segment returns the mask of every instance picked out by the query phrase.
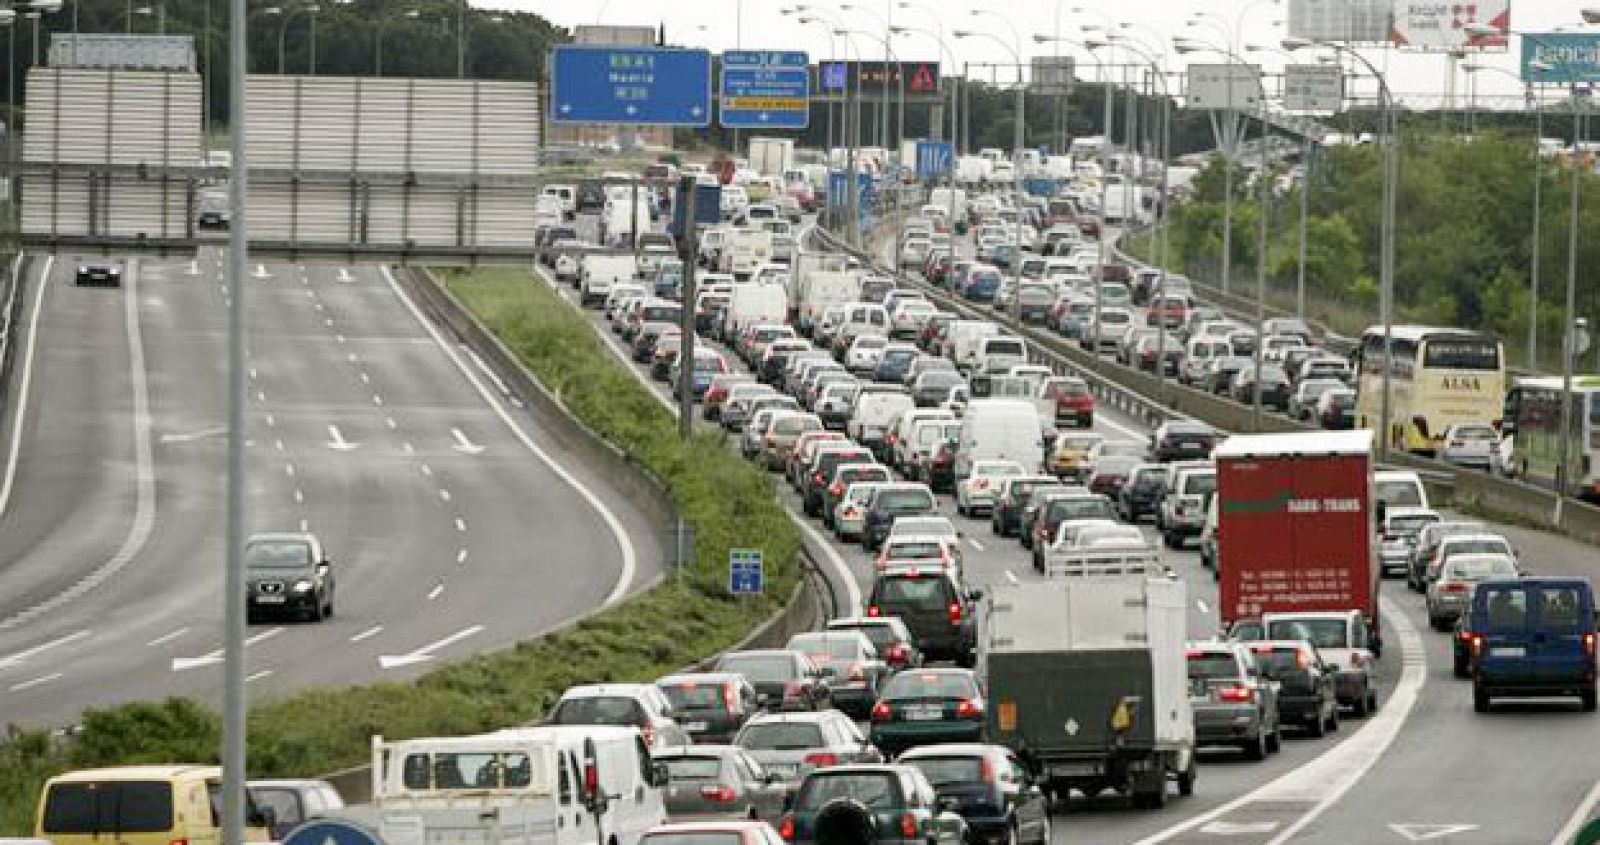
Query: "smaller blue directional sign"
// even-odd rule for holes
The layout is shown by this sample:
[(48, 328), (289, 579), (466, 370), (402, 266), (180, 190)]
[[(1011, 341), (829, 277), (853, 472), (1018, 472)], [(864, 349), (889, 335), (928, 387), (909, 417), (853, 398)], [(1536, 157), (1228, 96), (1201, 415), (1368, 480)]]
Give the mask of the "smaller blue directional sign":
[(382, 841), (375, 833), (363, 826), (348, 821), (325, 819), (317, 819), (306, 822), (295, 828), (283, 837), (281, 845), (383, 845)]
[[(694, 188), (695, 206), (695, 218), (694, 223), (698, 225), (713, 226), (721, 222), (721, 185), (696, 184)], [(687, 193), (681, 186), (676, 189), (673, 204), (673, 216), (668, 228), (669, 233), (680, 238), (685, 230), (685, 219), (688, 203)]]
[(732, 51), (723, 54), (720, 91), (721, 125), (726, 128), (755, 129), (805, 129), (809, 122), (810, 90), (809, 60), (806, 53), (791, 51)]
[(736, 596), (743, 595), (759, 595), (763, 592), (764, 582), (763, 570), (764, 554), (761, 549), (730, 549), (729, 554), (729, 593)]
[(949, 175), (953, 169), (953, 151), (951, 143), (920, 141), (916, 147), (916, 176), (923, 181), (936, 181)]
[(708, 127), (711, 114), (711, 60), (708, 51), (669, 48), (578, 45), (559, 45), (552, 49), (550, 119), (557, 123), (670, 125), (694, 127)]

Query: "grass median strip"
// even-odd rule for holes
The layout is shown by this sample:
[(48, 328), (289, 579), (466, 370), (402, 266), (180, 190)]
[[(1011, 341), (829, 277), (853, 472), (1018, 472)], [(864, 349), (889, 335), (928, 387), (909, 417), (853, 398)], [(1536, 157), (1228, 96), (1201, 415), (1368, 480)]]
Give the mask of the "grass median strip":
[[(473, 733), (529, 722), (543, 716), (564, 689), (576, 683), (647, 681), (732, 645), (782, 605), (798, 580), (799, 535), (774, 497), (770, 478), (729, 451), (719, 437), (701, 434), (687, 444), (678, 440), (675, 421), (602, 346), (589, 323), (525, 270), (489, 269), (445, 274), (448, 285), (584, 423), (663, 481), (695, 538), (696, 558), (680, 576), (562, 631), (431, 671), (413, 683), (382, 683), (343, 689), (309, 691), (255, 705), (250, 714), (250, 769), (253, 777), (307, 776), (365, 763), (374, 732), (395, 738)], [(153, 762), (216, 762), (221, 734), (216, 714), (194, 700), (174, 698), (86, 712), (76, 733), (57, 737), (46, 731), (10, 726), (0, 738), (0, 835), (28, 835), (40, 784), (50, 775), (73, 768)], [(727, 551), (734, 548), (761, 548), (765, 553), (767, 583), (764, 597), (737, 600), (725, 594)]]

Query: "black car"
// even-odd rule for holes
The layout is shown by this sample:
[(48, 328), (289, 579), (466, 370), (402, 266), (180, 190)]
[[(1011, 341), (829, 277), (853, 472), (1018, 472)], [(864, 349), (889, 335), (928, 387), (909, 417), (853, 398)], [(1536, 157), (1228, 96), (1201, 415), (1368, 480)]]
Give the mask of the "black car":
[(1209, 458), (1212, 450), (1222, 437), (1217, 430), (1206, 423), (1191, 421), (1172, 421), (1159, 426), (1152, 435), (1151, 452), (1154, 460), (1163, 463), (1180, 460), (1203, 460)]
[(930, 659), (955, 661), (963, 665), (971, 665), (976, 636), (972, 613), (973, 602), (981, 597), (981, 593), (968, 594), (954, 574), (942, 566), (895, 567), (878, 573), (868, 598), (868, 617), (896, 616), (903, 620), (910, 631), (919, 650)]
[(849, 765), (816, 769), (807, 774), (796, 791), (791, 810), (783, 816), (777, 828), (781, 838), (792, 845), (818, 845), (847, 842), (865, 845), (961, 845), (967, 838), (965, 823), (957, 814), (942, 811), (936, 791), (917, 768), (899, 765)]
[(75, 284), (79, 286), (91, 286), (120, 287), (122, 283), (122, 267), (107, 263), (87, 263), (77, 266), (75, 278)]
[(213, 230), (225, 230), (229, 228), (231, 216), (227, 210), (209, 209), (200, 212), (196, 223), (200, 229)]
[(696, 743), (722, 744), (729, 743), (748, 718), (761, 710), (758, 693), (744, 675), (731, 672), (715, 673), (689, 673), (664, 677), (656, 681), (656, 685), (672, 704), (674, 717)]
[(867, 501), (861, 539), (864, 550), (870, 553), (877, 551), (889, 534), (896, 519), (903, 516), (933, 515), (937, 513), (937, 501), (931, 490), (923, 484), (902, 482), (888, 484), (874, 490)]
[(902, 383), (907, 372), (920, 354), (913, 346), (902, 348), (891, 347), (884, 350), (872, 375), (872, 379), (878, 382), (896, 384)]
[(1252, 404), (1259, 388), (1262, 406), (1274, 409), (1280, 412), (1287, 412), (1292, 389), (1289, 379), (1281, 367), (1274, 364), (1263, 364), (1259, 376), (1253, 366), (1243, 368), (1234, 378), (1230, 386), (1230, 394), (1234, 400), (1246, 404)]
[(876, 463), (876, 458), (871, 451), (861, 447), (843, 446), (834, 448), (818, 449), (811, 464), (801, 479), (801, 491), (804, 514), (815, 517), (820, 515), (825, 499), (828, 485), (838, 467), (847, 464)]
[(333, 615), (335, 583), (331, 564), (316, 537), (310, 534), (278, 533), (253, 535), (245, 544), (244, 559), (247, 596), (247, 615), (251, 622), (271, 614), (295, 616), (314, 623)]
[(1046, 475), (1035, 475), (1009, 479), (1004, 491), (1004, 495), (998, 497), (991, 511), (991, 532), (1001, 537), (1016, 536), (1020, 527), (1022, 510), (1032, 491), (1042, 485), (1058, 485), (1057, 478)]
[(711, 671), (742, 675), (756, 691), (758, 704), (767, 710), (824, 710), (829, 704), (828, 687), (821, 671), (802, 653), (781, 649), (766, 649), (726, 653), (717, 659)]
[(1049, 843), (1051, 834), (1050, 801), (1014, 752), (1003, 746), (984, 744), (950, 744), (915, 748), (898, 757), (898, 763), (918, 768), (930, 782), (941, 799), (953, 799), (957, 813), (966, 821), (971, 843)]
[(872, 743), (886, 753), (898, 753), (909, 748), (947, 743), (982, 742), (984, 733), (986, 704), (978, 681), (972, 670), (955, 668), (925, 668), (896, 674), (884, 687), (870, 710)]
[(1144, 516), (1154, 514), (1163, 493), (1167, 468), (1159, 464), (1140, 464), (1132, 469), (1127, 480), (1117, 493), (1117, 505), (1120, 518), (1129, 523), (1136, 523)]
[(1335, 684), (1336, 668), (1324, 662), (1315, 646), (1306, 641), (1262, 640), (1248, 643), (1262, 677), (1279, 684), (1277, 692), (1280, 724), (1293, 724), (1301, 726), (1313, 737), (1320, 737), (1339, 727), (1339, 709)]

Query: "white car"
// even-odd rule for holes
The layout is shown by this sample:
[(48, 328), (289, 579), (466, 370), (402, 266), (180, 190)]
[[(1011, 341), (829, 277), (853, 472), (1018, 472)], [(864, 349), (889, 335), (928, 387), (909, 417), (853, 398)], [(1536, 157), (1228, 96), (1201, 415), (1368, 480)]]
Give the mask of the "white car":
[(919, 267), (926, 261), (928, 253), (932, 246), (931, 240), (918, 238), (919, 239), (908, 239), (902, 244), (899, 254), (899, 264), (903, 267)]
[(864, 528), (867, 510), (866, 506), (874, 490), (891, 482), (854, 482), (848, 486), (844, 494), (835, 508), (833, 522), (836, 535), (841, 541), (852, 542), (859, 539)]
[(962, 558), (959, 544), (946, 536), (903, 534), (886, 538), (876, 561), (876, 569), (881, 570), (900, 565), (918, 566), (936, 564), (954, 572), (959, 580), (962, 574)]
[(1499, 445), (1499, 435), (1489, 424), (1455, 424), (1446, 429), (1439, 457), (1447, 463), (1481, 469), (1487, 471), (1494, 465)]
[(866, 334), (857, 337), (845, 354), (844, 363), (847, 370), (854, 374), (870, 374), (875, 370), (885, 348), (889, 342), (886, 336), (874, 334)]
[(973, 463), (970, 474), (956, 485), (957, 512), (962, 515), (976, 516), (989, 513), (993, 507), (1000, 478), (1025, 474), (1025, 469), (1019, 462), (1007, 460), (981, 460)]

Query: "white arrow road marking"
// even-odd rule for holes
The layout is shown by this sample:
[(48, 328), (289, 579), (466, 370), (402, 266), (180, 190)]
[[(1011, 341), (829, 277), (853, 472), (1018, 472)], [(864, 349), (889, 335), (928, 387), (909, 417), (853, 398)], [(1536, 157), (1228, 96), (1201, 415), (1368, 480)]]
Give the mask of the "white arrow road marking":
[(484, 629), (484, 625), (474, 625), (456, 633), (403, 655), (382, 655), (377, 659), (381, 668), (386, 669), (402, 667), (429, 661), (434, 658), (434, 652), (481, 633)]
[(245, 680), (248, 683), (264, 679), (272, 675), (274, 670), (262, 670), (248, 676)]
[(19, 692), (49, 683), (62, 677), (62, 673), (57, 672), (48, 675), (12, 685), (9, 689), (12, 692)]
[(199, 275), (200, 271), (198, 265), (198, 260), (191, 260), (186, 271), (186, 275)]
[(464, 454), (473, 455), (481, 454), (485, 449), (485, 447), (473, 443), (468, 438), (459, 428), (452, 428), (451, 431), (452, 436), (456, 443), (455, 450)]
[(341, 267), (336, 280), (341, 283), (351, 283), (355, 280), (347, 268)]
[(160, 438), (160, 442), (164, 444), (193, 442), (204, 439), (225, 435), (229, 429), (218, 426), (193, 432), (164, 434)]
[[(199, 657), (185, 658), (174, 658), (171, 662), (171, 670), (175, 672), (181, 672), (189, 669), (222, 663), (224, 655), (224, 649), (218, 649)], [(281, 626), (268, 629), (245, 640), (245, 647), (252, 646), (273, 638), (283, 633), (285, 629)]]
[(92, 631), (82, 630), (32, 647), (26, 650), (4, 657), (0, 657), (0, 668), (7, 668), (22, 664), (27, 660), (54, 649), (88, 637), (92, 635)]
[(327, 427), (330, 437), (329, 448), (336, 451), (350, 451), (359, 448), (359, 444), (346, 441), (337, 425), (330, 425)]
[(1389, 829), (1409, 841), (1413, 842), (1430, 840), (1477, 829), (1480, 826), (1473, 824), (1388, 824)]
[(1279, 822), (1273, 821), (1234, 823), (1236, 822), (1214, 821), (1199, 828), (1199, 832), (1212, 835), (1225, 836), (1258, 835), (1274, 832)]
[(258, 264), (253, 276), (258, 279), (270, 278), (272, 276), (267, 271), (263, 264)]

